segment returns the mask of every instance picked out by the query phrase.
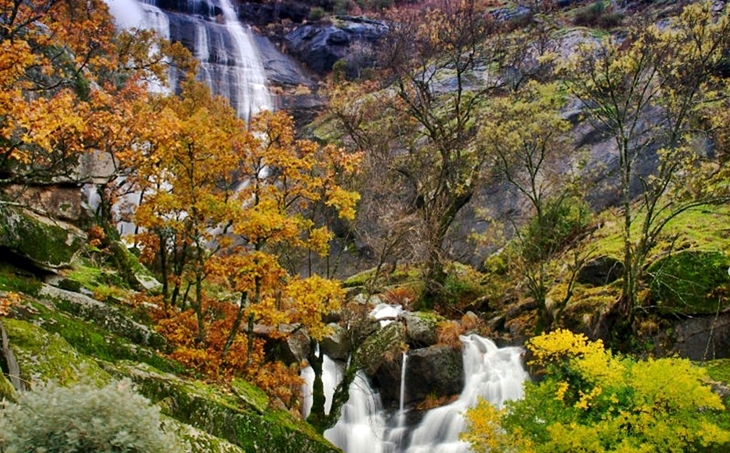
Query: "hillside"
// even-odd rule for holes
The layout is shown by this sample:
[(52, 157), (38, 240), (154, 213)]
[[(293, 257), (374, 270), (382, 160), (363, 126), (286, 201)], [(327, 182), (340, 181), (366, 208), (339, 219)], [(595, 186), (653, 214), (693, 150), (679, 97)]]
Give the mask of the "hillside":
[[(730, 239), (728, 166), (730, 16), (725, 2), (522, 3), (429, 0), (417, 4), (242, 4), (238, 17), (258, 17), (262, 34), (317, 73), (307, 86), (276, 81), (275, 95), (300, 99), (303, 112), (237, 112), (225, 98), (214, 96), (195, 71), (211, 70), (189, 46), (194, 35), (162, 42), (148, 30), (118, 30), (104, 1), (14, 4), (14, 14), (0, 16), (0, 327), (2, 328), (1, 427), (32, 397), (89, 403), (102, 398), (129, 400), (131, 417), (99, 409), (49, 411), (38, 430), (91, 414), (90, 425), (129, 421), (136, 411), (151, 425), (150, 442), (169, 443), (167, 450), (201, 452), (334, 452), (340, 450), (325, 438), (355, 390), (372, 385), (386, 429), (402, 429), (405, 450), (417, 426), (438, 408), (457, 406), (467, 384), (466, 339), (485, 356), (512, 345), (508, 358), (532, 374), (523, 389), (526, 403), (508, 403), (502, 412), (480, 403), (480, 409), (456, 418), (478, 452), (486, 431), (496, 433), (486, 451), (573, 451), (583, 441), (613, 452), (632, 445), (675, 445), (675, 451), (714, 451), (729, 445)], [(204, 10), (170, 10), (175, 35), (189, 21), (230, 38), (250, 31), (239, 26), (234, 34), (231, 2)], [(80, 444), (88, 431), (40, 440)], [(0, 451), (27, 430), (0, 431)], [(336, 48), (325, 56), (307, 52), (321, 40)], [(667, 434), (672, 426), (685, 428), (687, 437)]]

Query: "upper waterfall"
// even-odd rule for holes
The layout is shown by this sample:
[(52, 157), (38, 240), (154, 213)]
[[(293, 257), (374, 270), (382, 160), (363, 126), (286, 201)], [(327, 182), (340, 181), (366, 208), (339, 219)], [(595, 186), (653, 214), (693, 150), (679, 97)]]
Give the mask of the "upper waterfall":
[(150, 0), (144, 3), (137, 0), (105, 0), (120, 27), (134, 27), (156, 30), (163, 38), (183, 42), (200, 62), (199, 78), (210, 86), (213, 93), (227, 98), (240, 117), (247, 121), (261, 110), (274, 108), (274, 103), (267, 87), (267, 77), (253, 33), (249, 27), (241, 23), (230, 0), (191, 0), (180, 6), (187, 14), (160, 9), (155, 0)]

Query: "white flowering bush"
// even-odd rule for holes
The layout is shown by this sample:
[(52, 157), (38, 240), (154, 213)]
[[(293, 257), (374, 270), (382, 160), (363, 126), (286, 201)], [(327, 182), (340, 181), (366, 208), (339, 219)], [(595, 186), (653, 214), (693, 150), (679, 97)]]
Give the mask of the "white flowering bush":
[(85, 385), (79, 385), (67, 388), (51, 383), (21, 394), (16, 403), (5, 403), (0, 412), (0, 453), (164, 453), (177, 451), (175, 437), (161, 431), (159, 409), (142, 396), (134, 392), (130, 380), (121, 380), (100, 389)]

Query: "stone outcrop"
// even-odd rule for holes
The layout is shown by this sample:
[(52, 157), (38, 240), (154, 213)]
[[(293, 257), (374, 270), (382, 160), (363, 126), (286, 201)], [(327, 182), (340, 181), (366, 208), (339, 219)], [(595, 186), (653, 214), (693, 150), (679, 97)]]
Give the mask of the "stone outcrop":
[(363, 18), (348, 16), (337, 16), (337, 24), (308, 24), (297, 27), (285, 36), (285, 45), (290, 55), (294, 56), (316, 74), (323, 75), (331, 71), (334, 64), (349, 55), (351, 46), (357, 43), (366, 46), (375, 45), (388, 29), (384, 23)]
[(76, 255), (86, 243), (86, 237), (85, 233), (68, 223), (42, 216), (30, 210), (8, 204), (0, 204), (0, 247), (26, 260), (31, 264), (41, 269), (49, 271), (55, 271), (69, 266)]

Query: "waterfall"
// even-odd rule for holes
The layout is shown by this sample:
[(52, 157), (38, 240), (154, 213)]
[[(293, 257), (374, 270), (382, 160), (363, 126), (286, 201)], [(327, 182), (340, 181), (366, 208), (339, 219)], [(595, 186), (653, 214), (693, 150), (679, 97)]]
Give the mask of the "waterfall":
[[(335, 390), (344, 377), (344, 373), (345, 365), (332, 359), (324, 354), (322, 368), (322, 377), (325, 399), (325, 414), (329, 414), (331, 407)], [(301, 376), (305, 382), (302, 388), (303, 398), (301, 412), (304, 419), (308, 417), (311, 411), (313, 404), (313, 385), (316, 376), (311, 366), (307, 366), (301, 372)], [(315, 354), (319, 356), (320, 352), (318, 349)]]
[[(182, 5), (185, 12), (174, 12), (160, 9), (153, 0), (148, 0), (144, 3), (137, 0), (106, 0), (118, 26), (128, 28), (134, 27), (154, 30), (163, 38), (180, 41), (189, 46), (194, 57), (200, 61), (199, 78), (210, 86), (213, 93), (227, 98), (240, 117), (247, 121), (258, 112), (265, 109), (272, 110), (274, 105), (266, 84), (267, 78), (252, 31), (238, 20), (236, 12), (230, 0), (212, 0), (212, 4), (204, 0), (195, 0)], [(174, 86), (174, 79), (170, 82)]]
[(349, 401), (343, 406), (340, 418), (334, 427), (324, 432), (324, 436), (335, 445), (339, 447), (346, 453), (386, 453), (383, 440), (385, 428), (385, 420), (379, 395), (371, 387), (367, 378), (362, 371), (358, 371), (354, 380), (349, 388)]
[(460, 442), (458, 436), (467, 426), (463, 415), (467, 408), (475, 406), (480, 396), (500, 408), (507, 400), (522, 398), (523, 394), (522, 384), (529, 377), (522, 364), (523, 349), (516, 347), (498, 348), (492, 341), (476, 335), (462, 336), (465, 379), (465, 386), (459, 398), (451, 404), (428, 411), (418, 427), (408, 434), (404, 421), (405, 371), (407, 360), (404, 354), (401, 387), (401, 399), (400, 408), (396, 417), (390, 417), (382, 408), (378, 394), (372, 390), (364, 374), (360, 374), (350, 388), (350, 399), (343, 409), (340, 420), (333, 428), (325, 432), (325, 437), (348, 453), (469, 453), (468, 443)]

